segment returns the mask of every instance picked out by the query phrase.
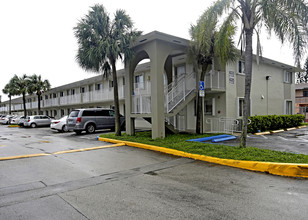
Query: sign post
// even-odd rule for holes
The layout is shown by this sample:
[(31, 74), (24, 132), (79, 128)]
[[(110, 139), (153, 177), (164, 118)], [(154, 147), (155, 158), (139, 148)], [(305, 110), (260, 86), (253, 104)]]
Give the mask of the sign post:
[(204, 105), (205, 89), (205, 82), (203, 81), (199, 81), (199, 96), (202, 97), (202, 101), (201, 108), (202, 108), (201, 113), (202, 111), (201, 116), (202, 114), (201, 119), (202, 124), (201, 127), (201, 133), (204, 133)]

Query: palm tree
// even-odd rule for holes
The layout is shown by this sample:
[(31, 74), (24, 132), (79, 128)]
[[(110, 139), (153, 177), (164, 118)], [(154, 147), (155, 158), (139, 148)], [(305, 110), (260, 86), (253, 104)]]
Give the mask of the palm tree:
[(308, 7), (306, 2), (302, 0), (278, 0), (274, 1), (270, 0), (218, 0), (209, 9), (211, 14), (221, 17), (227, 11), (226, 17), (222, 25), (225, 26), (238, 19), (242, 23), (241, 38), (242, 48), (245, 52), (245, 87), (243, 123), (240, 146), (246, 147), (247, 130), (248, 118), (250, 110), (250, 99), (252, 70), (252, 51), (253, 35), (255, 30), (257, 37), (257, 64), (259, 61), (259, 55), (261, 51), (259, 36), (262, 26), (270, 33), (275, 33), (283, 44), (287, 40), (292, 44), (296, 65), (300, 65), (300, 61), (304, 51), (308, 36), (308, 29), (307, 25), (308, 21)]
[(7, 94), (9, 98), (9, 114), (11, 114), (11, 100), (12, 96), (14, 96), (18, 94), (18, 92), (13, 82), (12, 83), (12, 79), (11, 79), (8, 84), (6, 84), (4, 89), (2, 90), (4, 94)]
[(11, 79), (12, 83), (16, 89), (16, 95), (22, 95), (23, 102), (24, 116), (25, 117), (27, 116), (26, 105), (26, 101), (25, 97), (27, 93), (31, 94), (31, 91), (29, 86), (30, 82), (28, 76), (25, 74), (20, 77), (19, 77), (15, 74), (13, 78)]
[[(191, 39), (190, 46), (188, 51), (188, 55), (191, 61), (196, 62), (195, 64), (201, 67), (200, 81), (204, 81), (204, 78), (207, 70), (210, 65), (214, 65), (213, 60), (217, 57), (221, 64), (225, 65), (227, 61), (235, 61), (236, 55), (236, 49), (232, 40), (235, 30), (233, 23), (230, 23), (221, 30), (219, 32), (217, 29), (217, 17), (210, 13), (212, 11), (209, 9), (203, 13), (197, 22), (197, 25), (191, 27), (190, 31)], [(201, 109), (202, 103), (202, 99), (197, 92), (197, 106), (196, 133), (200, 135), (202, 119), (201, 121), (202, 115)]]
[(40, 104), (42, 93), (48, 91), (51, 87), (50, 82), (47, 80), (42, 81), (41, 75), (39, 75), (33, 74), (33, 75), (29, 77), (30, 81), (30, 87), (31, 93), (36, 93), (36, 94), (38, 97), (38, 114), (40, 114), (41, 110), (41, 106)]
[(76, 57), (77, 61), (82, 68), (88, 71), (92, 71), (100, 73), (105, 72), (107, 66), (111, 67), (114, 86), (114, 96), (115, 118), (115, 135), (119, 136), (121, 135), (120, 120), (119, 107), (118, 88), (117, 77), (116, 62), (118, 58), (122, 59), (123, 57), (127, 60), (132, 53), (131, 46), (132, 42), (142, 33), (133, 30), (133, 24), (129, 16), (122, 10), (117, 10), (113, 21), (110, 21), (109, 15), (102, 5), (96, 4), (91, 9), (87, 15), (79, 21), (77, 25), (74, 29), (74, 33), (77, 39), (79, 48)]

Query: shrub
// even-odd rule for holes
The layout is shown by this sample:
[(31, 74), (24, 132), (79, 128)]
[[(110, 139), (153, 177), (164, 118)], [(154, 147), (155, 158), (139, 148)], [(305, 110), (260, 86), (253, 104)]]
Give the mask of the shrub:
[(304, 121), (305, 117), (306, 116), (298, 114), (296, 115), (278, 115), (258, 116), (253, 116), (248, 119), (252, 120), (250, 125), (248, 125), (248, 132), (251, 133), (255, 133), (259, 131), (262, 131), (275, 130), (288, 128), (298, 126)]

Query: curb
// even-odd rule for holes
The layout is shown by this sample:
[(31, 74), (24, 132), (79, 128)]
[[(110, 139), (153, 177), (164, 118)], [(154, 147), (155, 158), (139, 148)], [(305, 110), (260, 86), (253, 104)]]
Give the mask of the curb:
[(190, 158), (207, 162), (239, 168), (254, 171), (262, 172), (280, 176), (295, 177), (308, 178), (308, 164), (301, 164), (279, 163), (266, 162), (252, 161), (248, 161), (227, 159), (223, 159), (214, 157), (188, 153), (177, 150), (161, 147), (150, 145), (133, 142), (125, 141), (121, 141), (113, 139), (105, 138), (99, 138), (98, 136), (97, 140), (106, 142), (115, 143), (123, 143), (128, 146), (140, 148), (160, 152), (177, 156)]
[(254, 133), (254, 135), (261, 135), (270, 134), (282, 132), (287, 131), (289, 131), (302, 128), (306, 128), (308, 126), (304, 125), (303, 126), (299, 126), (290, 128), (283, 129), (271, 131), (262, 132)]

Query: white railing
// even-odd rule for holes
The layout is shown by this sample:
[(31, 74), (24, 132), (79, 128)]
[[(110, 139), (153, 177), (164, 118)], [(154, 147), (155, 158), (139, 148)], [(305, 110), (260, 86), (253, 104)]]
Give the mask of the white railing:
[(211, 71), (209, 73), (205, 75), (205, 88), (214, 89), (225, 89), (225, 72), (213, 71), (215, 72)]
[(149, 95), (132, 95), (132, 113), (137, 114), (147, 114), (151, 113), (151, 96)]
[(58, 98), (54, 98), (50, 99), (44, 100), (44, 107), (59, 106), (59, 102)]
[(186, 74), (175, 82), (170, 83), (166, 88), (165, 86), (165, 112), (168, 113), (170, 112), (189, 95), (192, 91), (196, 89), (196, 84), (195, 73), (192, 73), (186, 76)]
[(206, 123), (210, 125), (210, 132), (215, 133), (229, 133), (233, 134), (234, 132), (238, 132), (241, 130), (240, 125), (240, 121), (236, 119), (232, 118), (227, 118), (221, 117), (219, 118), (210, 118), (206, 119)]

